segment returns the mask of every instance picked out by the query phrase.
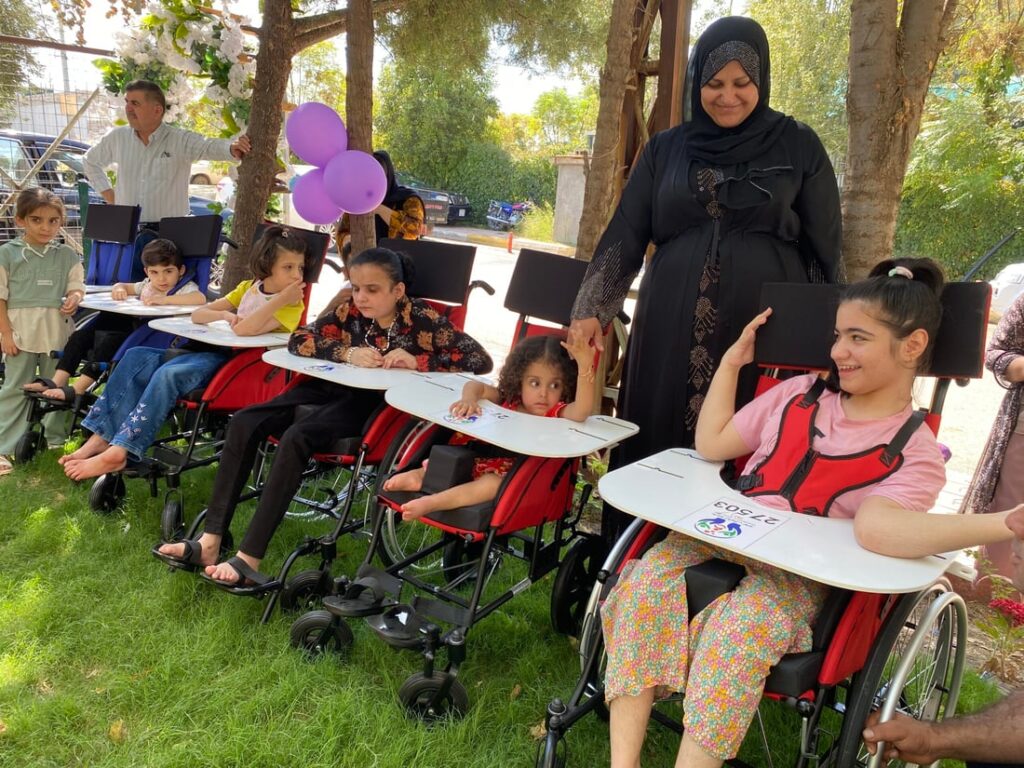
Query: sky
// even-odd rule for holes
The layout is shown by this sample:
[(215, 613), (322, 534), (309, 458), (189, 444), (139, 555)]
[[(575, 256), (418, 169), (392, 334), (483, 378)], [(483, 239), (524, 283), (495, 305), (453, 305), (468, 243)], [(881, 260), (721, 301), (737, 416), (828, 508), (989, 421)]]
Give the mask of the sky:
[[(582, 90), (582, 82), (553, 74), (533, 74), (519, 67), (501, 62), (496, 56), (495, 65), (495, 86), (493, 95), (498, 102), (503, 113), (530, 113), (537, 97), (545, 91), (560, 87), (575, 95)], [(107, 19), (105, 15), (108, 6), (104, 3), (94, 3), (87, 12), (85, 29), (87, 46), (105, 49), (113, 46), (115, 32), (123, 28), (120, 18)], [(258, 19), (258, 0), (235, 0), (231, 4), (232, 11), (254, 20)], [(379, 72), (386, 60), (387, 53), (382, 46), (375, 46), (375, 75)], [(99, 72), (75, 73), (80, 77), (94, 80), (90, 85), (99, 85)], [(339, 65), (344, 70), (344, 47), (338, 46)], [(74, 36), (72, 32), (66, 31), (65, 39), (72, 43)]]

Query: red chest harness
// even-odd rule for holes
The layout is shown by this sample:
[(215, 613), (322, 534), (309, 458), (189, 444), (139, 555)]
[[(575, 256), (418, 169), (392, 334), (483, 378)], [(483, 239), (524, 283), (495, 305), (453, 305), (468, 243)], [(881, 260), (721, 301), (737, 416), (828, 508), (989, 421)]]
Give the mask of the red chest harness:
[(812, 446), (817, 432), (814, 426), (814, 420), (820, 406), (818, 399), (825, 387), (825, 379), (819, 379), (805, 394), (796, 396), (786, 405), (781, 420), (777, 442), (771, 453), (750, 473), (739, 478), (736, 488), (747, 496), (776, 495), (785, 497), (793, 511), (825, 516), (836, 498), (845, 492), (875, 484), (890, 476), (902, 466), (904, 459), (902, 451), (909, 439), (924, 421), (925, 411), (914, 411), (887, 445), (878, 445), (857, 453), (838, 455), (821, 454)]

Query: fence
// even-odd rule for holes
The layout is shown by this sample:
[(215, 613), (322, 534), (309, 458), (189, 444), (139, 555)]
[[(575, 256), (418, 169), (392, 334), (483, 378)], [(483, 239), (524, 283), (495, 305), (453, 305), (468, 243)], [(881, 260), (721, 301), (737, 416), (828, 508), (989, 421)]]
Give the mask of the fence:
[(111, 54), (107, 51), (0, 35), (0, 243), (15, 236), (13, 202), (19, 190), (33, 186), (40, 186), (54, 192), (65, 202), (67, 222), (63, 232), (64, 240), (82, 253), (80, 209), (83, 196), (97, 202), (101, 199), (85, 185), (82, 158), (86, 149), (106, 132), (120, 115), (118, 99), (107, 94), (100, 86), (100, 72), (92, 63), (95, 58)]

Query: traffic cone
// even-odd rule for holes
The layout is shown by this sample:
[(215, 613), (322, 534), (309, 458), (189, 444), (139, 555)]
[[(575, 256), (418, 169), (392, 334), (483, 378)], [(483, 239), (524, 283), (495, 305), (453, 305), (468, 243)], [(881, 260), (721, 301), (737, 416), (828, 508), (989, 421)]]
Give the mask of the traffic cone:
[(508, 233), (507, 242), (507, 252), (511, 254), (512, 253), (513, 235), (513, 231), (510, 230)]

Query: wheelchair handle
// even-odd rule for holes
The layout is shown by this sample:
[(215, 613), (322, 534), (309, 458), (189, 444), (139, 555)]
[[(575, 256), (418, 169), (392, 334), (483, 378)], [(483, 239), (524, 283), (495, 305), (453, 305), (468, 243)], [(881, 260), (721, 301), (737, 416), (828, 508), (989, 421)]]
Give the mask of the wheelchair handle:
[(471, 291), (477, 288), (484, 290), (489, 295), (493, 296), (495, 293), (495, 289), (490, 284), (485, 281), (479, 280), (475, 280), (470, 283), (468, 287), (468, 291)]

